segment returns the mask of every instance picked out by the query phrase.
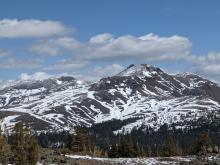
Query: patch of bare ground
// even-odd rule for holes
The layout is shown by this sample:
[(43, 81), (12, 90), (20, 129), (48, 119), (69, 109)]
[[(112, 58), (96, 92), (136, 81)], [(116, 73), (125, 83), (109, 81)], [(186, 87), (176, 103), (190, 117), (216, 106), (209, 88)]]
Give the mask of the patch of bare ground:
[(220, 165), (220, 155), (195, 156), (177, 157), (167, 157), (147, 158), (101, 158), (88, 156), (84, 156), (69, 154), (70, 153), (64, 154), (64, 151), (59, 150), (47, 149), (42, 149), (41, 154), (41, 163), (47, 165), (51, 164), (62, 165)]

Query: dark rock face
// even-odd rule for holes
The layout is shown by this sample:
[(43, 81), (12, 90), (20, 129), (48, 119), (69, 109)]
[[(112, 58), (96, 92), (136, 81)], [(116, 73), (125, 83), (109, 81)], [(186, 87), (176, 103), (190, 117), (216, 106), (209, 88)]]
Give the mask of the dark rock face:
[[(175, 75), (171, 75), (164, 72), (159, 68), (143, 64), (139, 65), (130, 65), (127, 69), (112, 77), (103, 78), (98, 82), (93, 84), (84, 82), (79, 82), (74, 78), (69, 76), (65, 76), (58, 78), (53, 78), (42, 80), (34, 80), (19, 82), (8, 86), (0, 90), (0, 110), (1, 114), (8, 112), (14, 112), (18, 116), (10, 114), (3, 117), (6, 124), (16, 121), (26, 121), (34, 125), (38, 125), (41, 120), (46, 130), (50, 129), (61, 130), (68, 130), (77, 125), (91, 126), (92, 124), (115, 119), (125, 120), (133, 118), (138, 118), (119, 129), (118, 131), (130, 131), (132, 128), (141, 126), (150, 127), (155, 130), (164, 124), (173, 125), (178, 128), (185, 128), (189, 126), (191, 122), (195, 122), (199, 120), (205, 122), (209, 122), (216, 118), (219, 118), (220, 112), (220, 88), (217, 84), (193, 74)], [(42, 127), (37, 130), (44, 130)]]

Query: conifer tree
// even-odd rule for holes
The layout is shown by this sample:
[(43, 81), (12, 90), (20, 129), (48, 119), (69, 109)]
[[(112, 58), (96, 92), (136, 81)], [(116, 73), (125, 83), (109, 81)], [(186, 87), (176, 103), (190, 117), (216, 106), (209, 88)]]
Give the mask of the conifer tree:
[(140, 147), (141, 155), (142, 156), (146, 156), (146, 153), (143, 146)]
[(119, 139), (118, 149), (119, 157), (129, 157), (129, 153), (127, 144), (125, 138), (121, 137)]
[(31, 136), (30, 138), (29, 136), (28, 142), (29, 140), (29, 145), (27, 149), (28, 149), (28, 155), (27, 153), (28, 157), (28, 160), (30, 164), (37, 164), (35, 163), (39, 160), (40, 154), (40, 146), (39, 146), (35, 137)]
[(176, 156), (181, 155), (182, 151), (181, 153), (181, 149), (180, 149), (175, 141), (172, 136), (168, 133), (166, 137), (165, 142), (162, 146), (162, 147), (159, 148), (158, 152), (159, 156), (166, 157), (172, 156)]
[(91, 154), (93, 149), (95, 148), (92, 148), (93, 145), (92, 144), (89, 136), (84, 128), (79, 127), (75, 127), (75, 133), (74, 135), (70, 135), (68, 146), (69, 149), (74, 152), (79, 153), (88, 153), (86, 154), (90, 153)]
[(134, 149), (134, 155), (133, 156), (137, 157), (138, 156), (142, 156), (142, 153), (140, 152), (142, 152), (140, 147), (138, 143), (134, 143), (133, 145)]
[(29, 163), (27, 161), (27, 155), (25, 151), (26, 147), (25, 149), (25, 140), (24, 136), (25, 136), (23, 125), (22, 123), (17, 123), (14, 128), (14, 131), (12, 145), (12, 151), (14, 155), (13, 154), (14, 160), (14, 162), (18, 164), (20, 163), (21, 164), (25, 164)]
[(135, 147), (137, 148), (135, 149), (133, 140), (131, 136), (132, 135), (128, 135), (127, 139), (126, 137), (126, 141), (128, 148), (129, 154), (130, 156), (128, 157), (136, 157), (138, 153), (136, 153), (140, 151), (140, 150), (139, 146)]
[(39, 158), (40, 147), (39, 146), (36, 140), (29, 127), (24, 125), (23, 123), (17, 123), (14, 128), (13, 134), (12, 137), (12, 149), (14, 161), (17, 164), (28, 165), (32, 165), (36, 164)]
[(7, 161), (10, 155), (10, 147), (7, 143), (6, 139), (4, 135), (2, 135), (1, 131), (1, 127), (0, 130), (0, 163), (5, 164), (7, 164)]
[(119, 157), (135, 157), (135, 154), (133, 142), (131, 136), (127, 137), (129, 138), (124, 137), (120, 137), (118, 147)]
[(212, 144), (213, 144), (208, 132), (202, 132), (198, 135), (197, 140), (195, 146), (194, 153), (202, 152), (206, 152), (204, 150), (208, 149), (207, 148), (212, 146)]
[(146, 154), (147, 157), (151, 157), (152, 153), (150, 144), (149, 146), (148, 144)]
[(118, 158), (119, 157), (118, 148), (116, 144), (113, 144), (110, 148), (108, 153), (108, 157), (113, 158)]

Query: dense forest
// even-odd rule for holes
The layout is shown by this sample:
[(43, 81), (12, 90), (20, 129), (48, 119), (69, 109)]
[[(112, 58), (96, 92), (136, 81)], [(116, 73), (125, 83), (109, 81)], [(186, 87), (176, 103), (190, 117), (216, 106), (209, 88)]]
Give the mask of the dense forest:
[(133, 129), (130, 133), (118, 134), (113, 132), (127, 121), (114, 120), (103, 123), (96, 124), (89, 128), (81, 127), (74, 127), (75, 133), (70, 133), (65, 131), (61, 132), (48, 132), (35, 134), (28, 125), (21, 123), (16, 124), (11, 133), (7, 132), (7, 130), (1, 131), (0, 138), (0, 160), (2, 163), (11, 162), (17, 162), (17, 164), (36, 164), (36, 162), (40, 160), (40, 152), (41, 148), (59, 149), (59, 152), (63, 154), (71, 154), (88, 155), (102, 157), (118, 158), (119, 157), (150, 157), (155, 156), (164, 157), (184, 155), (192, 155), (196, 154), (203, 155), (209, 153), (217, 153), (220, 145), (220, 123), (201, 124), (198, 128), (177, 129), (165, 125), (156, 131), (149, 128), (140, 127), (139, 129)]
[(121, 137), (131, 138), (135, 144), (137, 144), (142, 147), (143, 147), (146, 152), (150, 148), (151, 152), (151, 156), (158, 156), (158, 150), (165, 145), (166, 145), (167, 141), (173, 141), (176, 146), (181, 150), (181, 155), (187, 155), (192, 154), (195, 147), (196, 142), (200, 133), (207, 132), (212, 140), (213, 145), (220, 146), (220, 122), (216, 121), (211, 123), (201, 123), (200, 126), (193, 127), (193, 123), (191, 123), (192, 127), (190, 127), (183, 129), (177, 129), (173, 126), (168, 127), (167, 125), (164, 125), (156, 131), (149, 128), (140, 127), (139, 129), (134, 129), (128, 134), (123, 135), (117, 134), (112, 133), (126, 123), (126, 121), (115, 120), (104, 123), (97, 124), (88, 129), (92, 137), (94, 142), (102, 148), (107, 150), (109, 145), (117, 144)]
[[(173, 146), (178, 150), (177, 155), (186, 155), (193, 154), (196, 143), (200, 134), (204, 133), (204, 132), (208, 134), (213, 146), (220, 146), (220, 123), (218, 122), (206, 123), (196, 127), (190, 127), (183, 129), (175, 129), (175, 127), (169, 127), (169, 129), (167, 125), (164, 125), (156, 131), (149, 128), (140, 127), (139, 129), (134, 129), (129, 133), (121, 134), (117, 134), (113, 132), (129, 121), (114, 120), (103, 123), (96, 124), (91, 127), (87, 128), (83, 128), (90, 140), (93, 144), (102, 150), (108, 152), (112, 147), (114, 148), (120, 146), (120, 143), (126, 143), (129, 141), (132, 145), (140, 150), (144, 151), (145, 155), (150, 156), (158, 156), (158, 152), (165, 146), (169, 143)], [(38, 137), (39, 144), (43, 147), (62, 147), (67, 146), (67, 144), (71, 135), (67, 132), (64, 131), (59, 133), (41, 133)]]

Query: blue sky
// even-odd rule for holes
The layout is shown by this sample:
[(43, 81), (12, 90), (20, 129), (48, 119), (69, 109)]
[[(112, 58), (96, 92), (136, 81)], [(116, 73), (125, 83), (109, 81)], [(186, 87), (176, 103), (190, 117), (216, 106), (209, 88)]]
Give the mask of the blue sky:
[(104, 76), (113, 75), (118, 72), (131, 63), (147, 63), (158, 66), (171, 73), (186, 72), (193, 72), (219, 82), (220, 72), (220, 49), (219, 45), (220, 41), (220, 1), (216, 0), (209, 1), (207, 0), (137, 0), (90, 0), (40, 0), (36, 1), (32, 0), (2, 0), (0, 6), (0, 79), (4, 80), (9, 79), (22, 79), (46, 77), (50, 75), (69, 74), (85, 79), (95, 79)]

